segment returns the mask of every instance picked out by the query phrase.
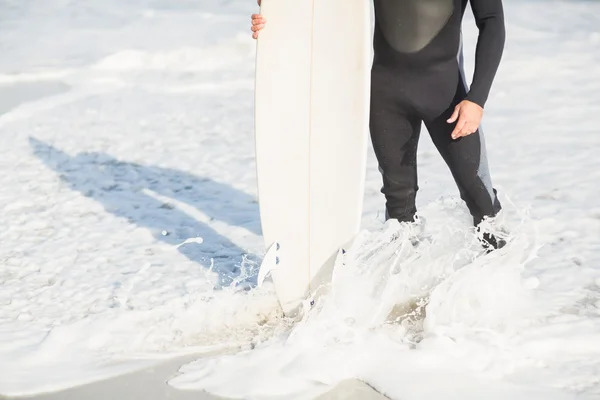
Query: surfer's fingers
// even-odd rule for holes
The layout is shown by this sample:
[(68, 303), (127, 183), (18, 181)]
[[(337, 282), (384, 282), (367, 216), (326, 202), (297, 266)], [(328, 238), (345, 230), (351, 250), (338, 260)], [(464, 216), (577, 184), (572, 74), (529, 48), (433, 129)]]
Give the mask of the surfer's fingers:
[(266, 22), (266, 19), (259, 15), (256, 15), (256, 17), (253, 15), (251, 22), (252, 27), (253, 27), (257, 26), (259, 30), (263, 28)]
[(460, 105), (457, 105), (454, 110), (452, 115), (451, 116), (447, 121), (448, 123), (452, 123), (456, 121), (458, 119), (460, 112)]
[(478, 126), (474, 123), (470, 121), (467, 121), (461, 130), (458, 132), (457, 137), (465, 137), (470, 135), (476, 132), (478, 128)]
[(465, 125), (458, 133), (457, 131), (456, 138), (458, 138), (463, 137), (468, 135), (468, 131), (467, 124), (465, 124)]
[(461, 116), (458, 121), (452, 133), (451, 134), (452, 139), (456, 139), (463, 136), (462, 133), (464, 127), (467, 122), (465, 118)]
[(478, 127), (474, 122), (470, 122), (466, 125), (464, 129), (465, 133), (464, 136), (467, 136), (472, 134), (476, 132), (478, 128)]

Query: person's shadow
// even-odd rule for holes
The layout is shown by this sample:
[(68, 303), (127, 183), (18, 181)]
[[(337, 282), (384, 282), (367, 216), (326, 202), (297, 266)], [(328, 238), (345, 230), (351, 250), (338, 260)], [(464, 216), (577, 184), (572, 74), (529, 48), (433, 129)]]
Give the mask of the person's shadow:
[[(157, 197), (174, 199), (202, 212), (210, 221), (219, 220), (229, 225), (241, 227), (257, 235), (261, 235), (258, 204), (255, 198), (228, 185), (206, 178), (202, 178), (177, 170), (124, 162), (102, 153), (82, 153), (72, 156), (46, 143), (30, 137), (29, 141), (35, 155), (59, 174), (61, 179), (73, 189), (103, 204), (105, 210), (132, 223), (150, 230), (155, 238), (176, 247), (190, 238), (189, 242), (176, 248), (190, 259), (218, 273), (219, 279), (217, 288), (233, 284), (255, 285), (258, 261), (256, 255), (250, 254), (217, 232), (207, 224), (191, 216), (166, 200), (161, 200)], [(201, 244), (192, 240), (198, 237), (202, 238)], [(243, 260), (247, 270), (241, 270)]]

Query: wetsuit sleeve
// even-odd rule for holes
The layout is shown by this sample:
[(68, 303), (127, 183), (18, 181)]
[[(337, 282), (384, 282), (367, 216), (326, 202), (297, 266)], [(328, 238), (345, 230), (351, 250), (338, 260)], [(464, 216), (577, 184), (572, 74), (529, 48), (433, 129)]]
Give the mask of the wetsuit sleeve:
[(503, 53), (505, 41), (505, 29), (502, 0), (470, 0), (471, 6), (479, 32), (475, 56), (475, 64), (473, 77), (471, 87), (466, 99), (476, 103), (483, 108), (487, 99)]

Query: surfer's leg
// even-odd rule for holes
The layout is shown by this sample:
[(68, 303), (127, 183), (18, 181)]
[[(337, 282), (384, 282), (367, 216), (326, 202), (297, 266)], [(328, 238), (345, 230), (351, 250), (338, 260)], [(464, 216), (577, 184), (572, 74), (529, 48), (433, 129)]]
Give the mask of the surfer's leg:
[(459, 102), (466, 97), (466, 86), (463, 81), (463, 75), (461, 74), (455, 98), (449, 108), (441, 115), (425, 123), (434, 143), (446, 162), (457, 184), (461, 197), (468, 207), (476, 226), (480, 223), (485, 216), (493, 217), (500, 211), (501, 207), (496, 191), (493, 187), (487, 161), (485, 143), (481, 127), (473, 134), (454, 140), (450, 137), (455, 125), (446, 122)]
[(417, 148), (421, 125), (422, 121), (399, 102), (389, 84), (388, 78), (383, 72), (380, 76), (375, 66), (373, 73), (371, 88), (370, 123), (370, 133), (373, 146), (383, 180), (383, 186), (381, 190), (386, 199), (386, 219), (396, 219), (401, 222), (414, 220), (416, 209), (415, 201), (418, 188), (417, 181)]

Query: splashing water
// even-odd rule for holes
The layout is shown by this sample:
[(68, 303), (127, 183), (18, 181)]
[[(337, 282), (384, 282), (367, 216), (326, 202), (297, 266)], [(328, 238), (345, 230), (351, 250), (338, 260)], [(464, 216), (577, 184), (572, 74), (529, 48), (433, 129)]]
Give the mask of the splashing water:
[[(200, 388), (216, 394), (233, 398), (311, 398), (344, 379), (355, 378), (363, 379), (389, 395), (402, 396), (409, 393), (417, 399), (431, 395), (451, 392), (462, 398), (482, 391), (465, 390), (486, 379), (508, 376), (517, 369), (538, 364), (522, 352), (532, 343), (519, 342), (523, 328), (540, 326), (549, 308), (539, 306), (534, 291), (540, 283), (535, 277), (525, 277), (524, 271), (536, 258), (539, 248), (536, 243), (535, 223), (524, 214), (519, 221), (511, 223), (502, 216), (486, 222), (488, 229), (508, 229), (508, 245), (489, 254), (482, 250), (475, 230), (465, 225), (469, 218), (453, 199), (430, 204), (423, 212), (427, 219), (445, 221), (439, 225), (425, 224), (423, 232), (417, 233), (413, 227), (390, 221), (375, 232), (362, 231), (346, 254), (344, 263), (335, 271), (329, 289), (290, 331), (258, 345), (251, 351), (199, 360), (182, 368), (182, 374), (168, 383), (178, 388)], [(495, 388), (498, 395), (537, 393), (541, 389), (547, 398), (564, 398), (545, 384), (533, 389), (525, 386), (505, 386)], [(415, 385), (415, 381), (434, 378), (440, 383), (436, 393), (427, 385)], [(480, 389), (489, 391), (490, 383), (484, 383)], [(468, 382), (461, 390), (457, 382)]]

